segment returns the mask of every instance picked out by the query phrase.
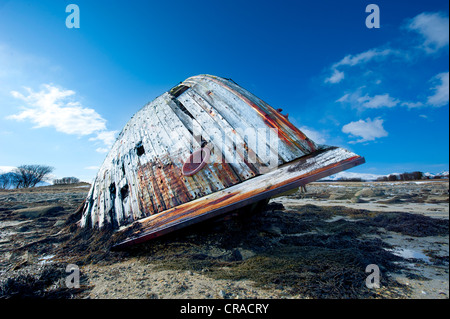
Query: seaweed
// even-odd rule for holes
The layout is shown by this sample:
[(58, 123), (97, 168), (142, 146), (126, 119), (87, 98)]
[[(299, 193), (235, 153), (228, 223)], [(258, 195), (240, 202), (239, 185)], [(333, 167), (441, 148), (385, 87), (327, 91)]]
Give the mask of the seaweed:
[(448, 221), (442, 220), (421, 215), (401, 212), (394, 212), (392, 213), (388, 213), (378, 214), (373, 218), (360, 221), (361, 224), (369, 226), (382, 227), (387, 230), (397, 232), (406, 235), (417, 237), (445, 235), (449, 235), (449, 226)]
[(36, 298), (55, 299), (66, 298), (64, 299), (72, 298), (76, 295), (84, 291), (89, 288), (84, 285), (79, 288), (68, 288), (61, 282), (67, 275), (64, 270), (64, 269), (55, 265), (45, 265), (33, 273), (19, 273), (14, 277), (10, 277), (0, 282), (0, 299)]
[[(362, 235), (376, 232), (378, 228), (353, 221), (340, 220), (333, 222), (326, 221), (332, 214), (332, 210), (309, 205), (296, 212), (290, 211), (267, 210), (257, 215), (245, 216), (207, 225), (199, 225), (184, 232), (139, 245), (128, 251), (131, 255), (141, 257), (144, 263), (151, 263), (158, 269), (186, 270), (200, 272), (215, 279), (238, 280), (252, 280), (256, 285), (269, 289), (281, 289), (288, 295), (299, 295), (312, 298), (362, 298), (379, 297), (375, 291), (367, 288), (364, 282), (368, 275), (365, 271), (368, 264), (377, 264), (382, 274), (381, 285), (390, 289), (401, 285), (387, 275), (400, 269), (396, 262), (403, 259), (385, 249), (391, 247), (378, 238), (367, 238)], [(242, 257), (244, 251), (254, 252), (248, 259)], [(337, 209), (342, 214), (344, 209)]]

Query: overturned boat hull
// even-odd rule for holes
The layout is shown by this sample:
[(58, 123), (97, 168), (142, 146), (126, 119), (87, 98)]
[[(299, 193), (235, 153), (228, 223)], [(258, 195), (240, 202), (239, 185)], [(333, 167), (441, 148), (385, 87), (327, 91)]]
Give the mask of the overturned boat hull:
[(142, 242), (261, 201), (322, 178), (363, 163), (365, 159), (344, 149), (315, 143), (289, 121), (288, 117), (230, 80), (210, 75), (200, 75), (189, 78), (146, 105), (131, 118), (119, 135), (101, 167), (86, 199), (80, 223), (81, 227), (98, 228), (112, 228), (126, 235), (126, 239), (115, 246), (119, 248)]

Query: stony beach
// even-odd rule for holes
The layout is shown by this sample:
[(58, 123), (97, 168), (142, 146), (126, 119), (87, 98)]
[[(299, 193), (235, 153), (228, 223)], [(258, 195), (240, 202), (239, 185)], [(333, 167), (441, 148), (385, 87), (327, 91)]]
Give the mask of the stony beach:
[[(253, 298), (296, 298), (300, 299), (349, 298), (449, 298), (449, 232), (448, 228), (449, 206), (449, 188), (448, 179), (411, 182), (318, 182), (307, 185), (307, 191), (272, 199), (264, 211), (250, 215), (242, 213), (218, 220), (209, 221), (123, 251), (111, 251), (114, 235), (108, 232), (86, 232), (76, 228), (77, 210), (89, 191), (89, 184), (60, 185), (16, 190), (0, 190), (0, 298), (34, 297), (51, 298), (143, 298), (147, 299), (188, 298), (213, 298), (230, 299)], [(366, 285), (366, 267), (371, 264), (378, 265), (381, 274), (380, 288), (369, 289)], [(67, 264), (77, 265), (80, 270), (80, 288), (67, 288), (65, 281)]]

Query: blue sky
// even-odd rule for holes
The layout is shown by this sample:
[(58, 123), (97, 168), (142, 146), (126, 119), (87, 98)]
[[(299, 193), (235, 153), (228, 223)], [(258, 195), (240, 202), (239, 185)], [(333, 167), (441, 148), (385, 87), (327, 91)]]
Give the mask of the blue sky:
[[(136, 111), (148, 102), (190, 76), (205, 73), (230, 78), (270, 104), (287, 112), (291, 121), (318, 142), (347, 148), (365, 157), (367, 163), (351, 170), (360, 173), (384, 174), (417, 170), (435, 173), (448, 170), (449, 162), (449, 68), (448, 1), (421, 1), (97, 1), (74, 0), (68, 1), (0, 1), (0, 168), (29, 164), (45, 164), (55, 167), (55, 177), (74, 176), (89, 182), (94, 177), (116, 135)], [(365, 8), (372, 2), (380, 7), (380, 28), (367, 29)], [(78, 4), (80, 11), (80, 28), (67, 28), (65, 7), (71, 3)]]

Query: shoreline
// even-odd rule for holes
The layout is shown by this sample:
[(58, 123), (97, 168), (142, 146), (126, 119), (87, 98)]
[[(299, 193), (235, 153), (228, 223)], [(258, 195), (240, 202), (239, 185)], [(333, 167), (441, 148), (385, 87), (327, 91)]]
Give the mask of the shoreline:
[[(316, 182), (307, 185), (307, 193), (298, 193), (272, 199), (265, 211), (249, 216), (243, 216), (202, 224), (121, 252), (111, 252), (101, 237), (85, 237), (70, 224), (71, 216), (84, 199), (88, 190), (85, 184), (68, 186), (48, 186), (34, 189), (0, 191), (0, 270), (3, 290), (8, 279), (22, 290), (21, 294), (45, 297), (106, 299), (111, 298), (176, 299), (280, 299), (365, 298), (449, 299), (448, 277), (449, 251), (448, 221), (444, 226), (439, 220), (448, 220), (448, 181), (427, 182)], [(383, 282), (380, 289), (371, 290), (360, 286), (367, 275), (359, 265), (366, 260), (381, 266)], [(65, 287), (65, 266), (70, 263), (78, 265), (81, 273), (81, 290), (70, 290)], [(46, 282), (50, 277), (52, 284), (44, 290), (37, 283)], [(36, 278), (36, 287), (24, 283)], [(89, 246), (93, 241), (99, 242), (99, 247)], [(345, 279), (348, 286), (342, 285), (338, 278)], [(332, 276), (333, 272), (342, 273), (337, 277)]]

